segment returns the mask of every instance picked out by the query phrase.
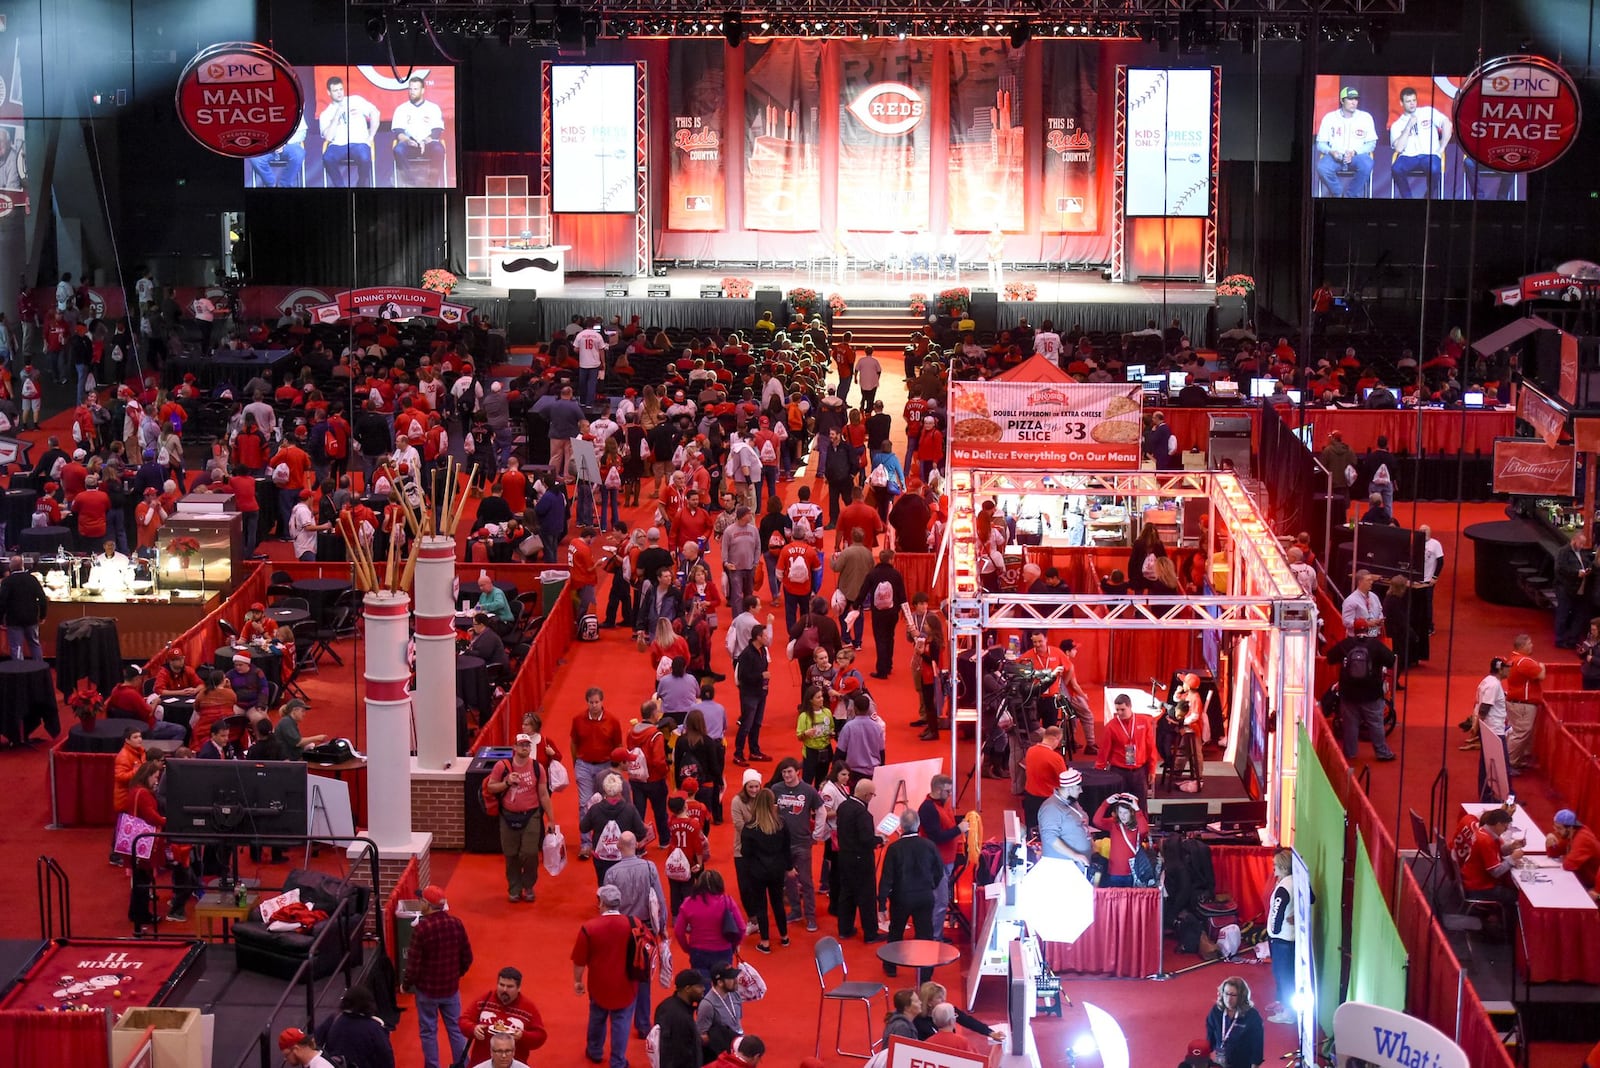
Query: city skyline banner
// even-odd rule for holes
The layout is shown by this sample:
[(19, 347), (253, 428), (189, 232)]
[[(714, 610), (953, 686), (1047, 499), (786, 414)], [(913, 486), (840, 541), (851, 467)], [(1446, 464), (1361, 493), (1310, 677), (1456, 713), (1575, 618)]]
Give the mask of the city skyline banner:
[(840, 77), (837, 188), (837, 225), (839, 230), (924, 232), (930, 229), (930, 181), (932, 150), (932, 92), (935, 42), (925, 40), (836, 42)]
[(949, 145), (947, 155), (948, 214), (953, 229), (1022, 232), (1026, 227), (1027, 140), (1024, 122), (1024, 51), (1010, 48), (1004, 40), (980, 40), (952, 43), (949, 52)]
[(722, 41), (700, 40), (672, 41), (672, 76), (669, 80), (669, 169), (667, 225), (670, 229), (688, 231), (720, 231), (726, 227), (726, 87), (725, 48)]
[(821, 197), (820, 164), (823, 43), (819, 41), (785, 39), (762, 42), (749, 41), (742, 47), (745, 57), (743, 226), (748, 230), (809, 231), (821, 229)]

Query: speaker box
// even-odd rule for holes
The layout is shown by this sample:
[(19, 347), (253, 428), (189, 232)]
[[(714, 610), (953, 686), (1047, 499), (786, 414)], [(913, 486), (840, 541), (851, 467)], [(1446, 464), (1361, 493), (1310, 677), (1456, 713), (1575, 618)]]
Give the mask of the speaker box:
[(516, 289), (508, 291), (506, 335), (508, 345), (531, 345), (538, 343), (540, 331), (537, 319), (537, 291)]
[[(782, 319), (783, 296), (781, 289), (769, 288), (755, 288), (754, 293), (754, 301), (758, 316), (761, 311), (770, 311), (776, 319)], [(786, 325), (780, 321), (779, 326)]]
[(998, 331), (998, 294), (991, 291), (976, 291), (971, 294), (970, 314), (979, 333)]

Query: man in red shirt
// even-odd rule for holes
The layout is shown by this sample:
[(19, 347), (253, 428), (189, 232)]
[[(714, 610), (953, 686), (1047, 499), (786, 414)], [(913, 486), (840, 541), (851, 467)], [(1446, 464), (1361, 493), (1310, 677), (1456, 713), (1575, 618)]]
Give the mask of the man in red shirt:
[(1554, 830), (1546, 838), (1547, 856), (1561, 858), (1565, 869), (1575, 873), (1586, 890), (1593, 892), (1597, 887), (1597, 879), (1600, 875), (1600, 839), (1588, 828), (1580, 824), (1576, 813), (1569, 809), (1562, 809), (1554, 817)]
[(916, 455), (918, 462), (918, 476), (926, 482), (935, 468), (943, 469), (945, 461), (944, 437), (938, 426), (937, 418), (925, 415), (921, 433), (917, 436)]
[(467, 1049), (467, 1040), (460, 1028), (461, 1006), (459, 984), (471, 966), (473, 955), (465, 927), (461, 920), (447, 910), (448, 903), (442, 888), (430, 884), (422, 891), (423, 915), (416, 924), (407, 958), (402, 988), (415, 991), (418, 1031), (426, 1068), (438, 1068), (437, 1027), (443, 1021), (450, 1049), (452, 1066), (463, 1062)]
[(324, 445), (324, 452), (327, 458), (331, 477), (337, 480), (344, 474), (349, 456), (350, 425), (343, 415), (343, 408), (335, 407), (327, 418)]
[[(279, 507), (281, 515), (283, 537), (287, 539), (291, 516), (301, 491), (307, 487), (306, 474), (311, 468), (310, 456), (299, 446), (291, 440), (278, 449), (267, 461), (267, 468), (274, 473), (273, 481), (279, 490)], [(287, 482), (280, 482), (275, 473), (280, 464), (287, 470)]]
[(1150, 720), (1134, 714), (1130, 697), (1121, 693), (1114, 700), (1112, 719), (1104, 726), (1108, 745), (1099, 755), (1096, 762), (1097, 770), (1111, 770), (1121, 778), (1125, 791), (1137, 797), (1141, 810), (1147, 802), (1148, 792), (1154, 786), (1157, 768), (1157, 752)]
[(244, 553), (248, 556), (254, 554), (259, 540), (259, 504), (256, 494), (256, 480), (242, 469), (236, 467), (228, 477), (228, 486), (234, 496), (234, 503), (241, 516)]
[(81, 552), (93, 552), (105, 539), (107, 531), (107, 520), (111, 507), (110, 497), (100, 488), (100, 479), (98, 475), (92, 474), (87, 477), (84, 490), (72, 501), (71, 509), (77, 517), (77, 531)]
[(704, 541), (713, 519), (706, 510), (700, 507), (700, 491), (691, 488), (685, 495), (685, 503), (673, 518), (671, 526), (673, 543), (679, 545), (692, 541), (699, 543)]
[(1041, 740), (1027, 749), (1024, 757), (1025, 781), (1023, 804), (1026, 825), (1030, 830), (1037, 827), (1039, 809), (1043, 802), (1055, 792), (1061, 774), (1068, 767), (1059, 750), (1062, 738), (1061, 727), (1053, 725), (1044, 729)]
[(513, 514), (520, 517), (526, 508), (526, 496), (527, 476), (520, 471), (520, 461), (513, 455), (507, 459), (506, 466), (500, 477), (502, 495)]
[(1508, 730), (1507, 745), (1510, 770), (1518, 772), (1525, 770), (1530, 761), (1535, 722), (1542, 696), (1541, 682), (1545, 676), (1545, 666), (1531, 656), (1533, 641), (1529, 634), (1520, 634), (1514, 639), (1511, 653), (1507, 660), (1510, 674), (1504, 683)]
[[(612, 771), (610, 760), (612, 751), (623, 745), (623, 729), (620, 720), (605, 711), (603, 690), (591, 686), (585, 693), (586, 712), (572, 721), (570, 740), (573, 757), (580, 821), (604, 776)], [(581, 836), (579, 860), (589, 860), (592, 854), (591, 836), (586, 833)]]
[(808, 611), (813, 587), (813, 575), (821, 566), (821, 557), (805, 537), (800, 536), (800, 524), (796, 524), (796, 536), (779, 550), (777, 557), (777, 572), (783, 592), (787, 633), (793, 633), (800, 618)]
[(638, 993), (638, 981), (629, 977), (627, 969), (631, 929), (630, 919), (620, 913), (622, 892), (614, 885), (600, 885), (596, 891), (598, 915), (586, 921), (580, 928), (571, 954), (574, 978), (574, 992), (579, 995), (588, 994), (589, 1006), (585, 1051), (588, 1061), (602, 1063), (606, 1030), (610, 1032), (610, 1068), (627, 1068), (627, 1048), (635, 1001)]
[(1522, 858), (1524, 851), (1519, 846), (1504, 854), (1501, 839), (1512, 823), (1511, 813), (1502, 808), (1487, 810), (1477, 818), (1477, 826), (1458, 835), (1455, 846), (1466, 896), (1469, 900), (1496, 901), (1508, 906), (1516, 904), (1518, 893), (1509, 876), (1510, 871)]
[(509, 1032), (515, 1042), (515, 1060), (530, 1063), (532, 1052), (546, 1044), (548, 1035), (537, 1007), (521, 990), (523, 975), (519, 969), (507, 965), (499, 971), (495, 988), (467, 1007), (463, 1015), (472, 1028), (469, 1055), (464, 1063), (477, 1064), (490, 1059), (489, 1041), (491, 1027), (499, 1033)]
[(863, 532), (867, 548), (877, 550), (879, 535), (884, 531), (884, 524), (875, 507), (862, 500), (853, 499), (840, 510), (837, 524), (834, 549), (838, 551), (850, 545), (850, 530), (859, 529)]
[(1030, 666), (1038, 675), (1057, 670), (1059, 674), (1036, 700), (1036, 714), (1040, 722), (1047, 726), (1053, 726), (1058, 722), (1057, 699), (1062, 680), (1071, 670), (1066, 657), (1060, 650), (1049, 645), (1046, 632), (1036, 631), (1031, 634), (1031, 648), (1021, 656), (1021, 661)]
[(577, 529), (578, 536), (568, 542), (568, 567), (576, 605), (575, 618), (581, 622), (585, 616), (595, 614), (596, 600), (597, 571), (590, 542), (599, 531), (592, 524), (580, 524)]

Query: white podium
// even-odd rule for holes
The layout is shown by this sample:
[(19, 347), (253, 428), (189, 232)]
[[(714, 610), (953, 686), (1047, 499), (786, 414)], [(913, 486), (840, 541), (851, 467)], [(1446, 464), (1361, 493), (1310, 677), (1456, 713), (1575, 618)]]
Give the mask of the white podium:
[(490, 270), (490, 285), (510, 290), (534, 290), (543, 295), (564, 292), (564, 255), (572, 246), (545, 246), (536, 248), (519, 248), (493, 247), (489, 250)]

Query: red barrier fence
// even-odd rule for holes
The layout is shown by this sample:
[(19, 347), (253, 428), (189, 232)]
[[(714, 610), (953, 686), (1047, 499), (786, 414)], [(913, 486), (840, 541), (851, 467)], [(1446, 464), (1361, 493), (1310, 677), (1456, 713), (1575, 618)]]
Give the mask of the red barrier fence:
[(544, 700), (562, 660), (574, 640), (574, 604), (567, 583), (553, 605), (509, 689), (470, 744), (468, 754), (476, 754), (482, 746), (508, 746), (524, 713), (530, 709), (544, 714)]

